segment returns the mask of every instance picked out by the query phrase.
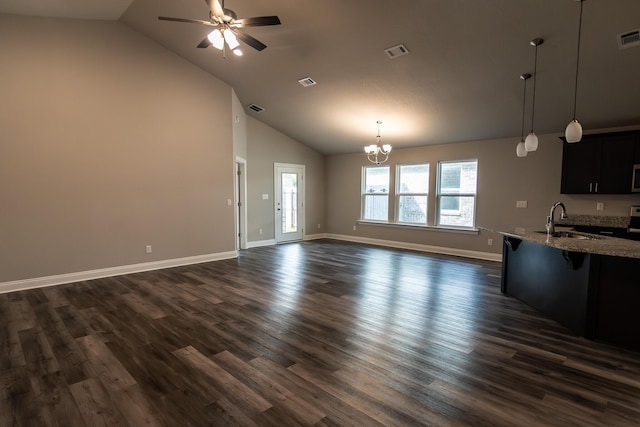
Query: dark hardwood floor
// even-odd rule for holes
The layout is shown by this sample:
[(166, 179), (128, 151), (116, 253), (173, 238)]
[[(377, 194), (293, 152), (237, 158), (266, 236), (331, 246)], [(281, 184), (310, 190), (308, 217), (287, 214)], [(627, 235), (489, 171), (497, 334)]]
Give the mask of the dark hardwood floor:
[(122, 276), (0, 295), (0, 426), (281, 426), (393, 426), (422, 425), (445, 426), (640, 426), (640, 354), (580, 338), (499, 291), (500, 264), (324, 240), (246, 250), (236, 259)]

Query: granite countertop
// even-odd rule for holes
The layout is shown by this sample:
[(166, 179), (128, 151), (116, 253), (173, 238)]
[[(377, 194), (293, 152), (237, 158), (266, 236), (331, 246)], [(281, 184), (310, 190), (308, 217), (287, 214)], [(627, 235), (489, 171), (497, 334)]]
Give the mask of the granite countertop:
[[(581, 232), (576, 234), (594, 237), (591, 239), (580, 239), (568, 237), (551, 237), (547, 235), (543, 226), (531, 227), (495, 226), (480, 226), (479, 229), (503, 235), (509, 237), (513, 237), (545, 245), (563, 250), (613, 256), (632, 258), (640, 258), (640, 241), (636, 241), (601, 235), (595, 235)], [(567, 231), (572, 229), (571, 227), (556, 225), (556, 231)]]

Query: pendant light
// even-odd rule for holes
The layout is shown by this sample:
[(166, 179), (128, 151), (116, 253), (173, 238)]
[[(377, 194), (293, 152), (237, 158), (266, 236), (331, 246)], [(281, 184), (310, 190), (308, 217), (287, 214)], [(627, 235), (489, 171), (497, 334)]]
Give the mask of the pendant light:
[(578, 31), (578, 38), (576, 60), (575, 85), (574, 90), (574, 102), (573, 119), (567, 126), (565, 132), (565, 138), (568, 143), (572, 143), (579, 142), (582, 137), (582, 127), (576, 118), (577, 97), (578, 79), (580, 57), (581, 32), (583, 11), (583, 0), (576, 0), (580, 2), (580, 9)]
[(533, 93), (532, 112), (531, 127), (531, 131), (525, 140), (525, 148), (527, 152), (532, 152), (537, 150), (538, 146), (538, 138), (534, 131), (534, 123), (535, 103), (536, 91), (537, 69), (537, 56), (538, 46), (542, 44), (544, 40), (541, 38), (537, 38), (532, 40), (531, 40), (530, 44), (535, 47), (534, 68), (533, 79)]
[[(363, 148), (367, 156), (368, 160), (372, 163), (379, 165), (384, 163), (388, 160), (392, 147), (390, 144), (381, 144), (380, 126), (383, 122), (379, 120), (376, 122), (378, 127), (378, 131), (375, 144), (368, 145)], [(384, 158), (379, 158), (379, 156), (382, 157)]]
[(516, 151), (517, 157), (527, 157), (527, 151), (525, 147), (524, 131), (525, 121), (526, 92), (526, 81), (532, 76), (528, 72), (520, 76), (524, 83), (523, 98), (522, 118), (521, 135), (521, 141), (517, 144)]

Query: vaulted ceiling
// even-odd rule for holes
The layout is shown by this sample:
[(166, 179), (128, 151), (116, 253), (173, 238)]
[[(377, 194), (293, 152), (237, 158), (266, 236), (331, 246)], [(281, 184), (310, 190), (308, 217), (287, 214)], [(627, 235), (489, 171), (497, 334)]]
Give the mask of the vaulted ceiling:
[[(158, 15), (208, 20), (208, 8), (204, 0), (0, 0), (0, 12), (93, 19), (117, 19), (231, 85), (244, 105), (255, 104), (265, 109), (260, 114), (247, 109), (248, 114), (324, 154), (357, 152), (374, 140), (380, 119), (382, 140), (397, 148), (442, 143), (511, 137), (517, 142), (521, 132), (523, 85), (520, 74), (534, 72), (534, 49), (529, 42), (538, 36), (545, 40), (538, 50), (534, 131), (539, 134), (562, 132), (573, 116), (574, 83), (580, 3), (574, 0), (324, 0), (272, 0), (268, 1), (226, 0), (225, 7), (234, 10), (239, 17), (278, 15), (283, 25), (245, 28), (245, 32), (269, 46), (261, 53), (245, 45), (242, 58), (212, 49), (195, 48), (211, 29), (203, 25), (160, 21)], [(640, 28), (640, 0), (585, 0), (576, 113), (586, 132), (593, 129), (640, 124), (640, 47), (619, 49), (617, 35)], [(526, 133), (531, 129), (531, 118), (533, 79), (527, 81)], [(391, 60), (383, 50), (403, 43), (411, 53)], [(297, 81), (309, 76), (318, 84), (305, 88)]]

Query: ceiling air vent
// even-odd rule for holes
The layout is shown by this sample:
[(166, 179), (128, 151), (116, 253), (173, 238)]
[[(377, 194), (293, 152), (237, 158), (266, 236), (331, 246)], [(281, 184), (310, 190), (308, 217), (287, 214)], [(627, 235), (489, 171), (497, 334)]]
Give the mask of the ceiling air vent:
[(405, 55), (409, 53), (409, 51), (405, 45), (401, 44), (396, 46), (388, 48), (384, 50), (388, 57), (392, 59)]
[(631, 31), (620, 34), (617, 36), (619, 49), (623, 49), (640, 46), (640, 30), (636, 29)]
[(265, 109), (255, 104), (251, 104), (247, 106), (249, 107), (248, 108), (253, 111), (258, 113), (263, 111)]
[(299, 80), (298, 81), (302, 86), (307, 87), (318, 84), (317, 83), (317, 82), (312, 79), (313, 78), (307, 77)]

